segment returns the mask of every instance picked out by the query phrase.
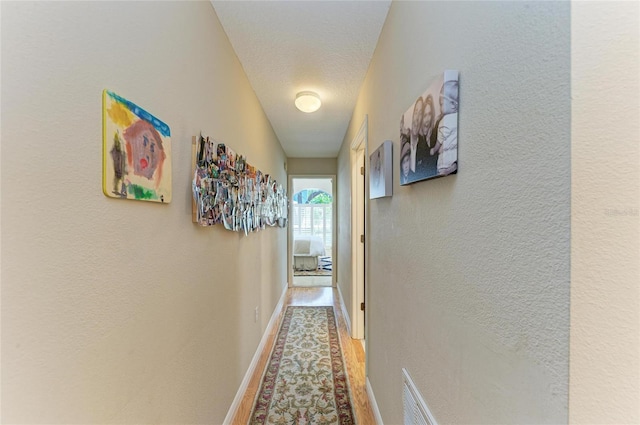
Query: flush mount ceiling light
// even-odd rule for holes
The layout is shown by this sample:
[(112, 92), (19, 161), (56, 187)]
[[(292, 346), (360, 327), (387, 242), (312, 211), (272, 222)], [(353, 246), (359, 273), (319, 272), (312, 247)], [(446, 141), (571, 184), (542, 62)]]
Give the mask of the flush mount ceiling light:
[(295, 103), (296, 107), (301, 111), (307, 113), (311, 113), (317, 111), (321, 105), (321, 101), (317, 93), (310, 91), (299, 92), (296, 96)]

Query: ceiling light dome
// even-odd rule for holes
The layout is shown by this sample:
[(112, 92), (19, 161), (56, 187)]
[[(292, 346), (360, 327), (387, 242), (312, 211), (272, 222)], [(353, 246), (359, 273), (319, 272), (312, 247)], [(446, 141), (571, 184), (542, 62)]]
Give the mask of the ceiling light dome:
[(311, 113), (317, 111), (321, 105), (321, 101), (317, 93), (310, 91), (299, 92), (296, 96), (295, 103), (296, 107), (301, 111), (307, 113)]

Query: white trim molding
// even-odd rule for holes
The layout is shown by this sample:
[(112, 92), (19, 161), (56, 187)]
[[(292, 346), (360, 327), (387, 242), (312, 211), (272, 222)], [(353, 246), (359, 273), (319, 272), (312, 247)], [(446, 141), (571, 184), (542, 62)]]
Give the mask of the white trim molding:
[(371, 384), (367, 376), (366, 383), (366, 391), (369, 398), (369, 402), (377, 425), (384, 425), (373, 391)]
[(340, 306), (344, 319), (347, 329), (348, 334), (351, 335), (351, 326), (350, 317), (346, 306), (344, 303), (344, 301), (340, 287), (337, 282), (336, 284), (336, 288), (337, 286), (339, 296)]
[(368, 115), (365, 115), (363, 122), (360, 127), (358, 132), (352, 141), (350, 146), (351, 150), (358, 150), (360, 144), (367, 141), (368, 119)]
[[(368, 159), (368, 116), (366, 114), (357, 134), (351, 142), (350, 160), (351, 186), (351, 203), (350, 207), (351, 223), (352, 272), (350, 317), (352, 326), (350, 336), (355, 339), (365, 339), (365, 312), (360, 307), (365, 301), (366, 271), (366, 263), (367, 249), (366, 240), (368, 216), (367, 209), (367, 185), (366, 180)], [(362, 168), (365, 172), (361, 173), (359, 161), (362, 155)], [(364, 245), (360, 240), (361, 236), (365, 237)]]

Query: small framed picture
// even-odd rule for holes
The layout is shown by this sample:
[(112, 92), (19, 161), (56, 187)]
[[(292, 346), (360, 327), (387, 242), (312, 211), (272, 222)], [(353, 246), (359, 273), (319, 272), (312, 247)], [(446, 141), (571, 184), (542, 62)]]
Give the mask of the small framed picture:
[(391, 140), (387, 140), (376, 149), (370, 157), (370, 170), (369, 189), (370, 199), (373, 199), (392, 196), (392, 189), (393, 185), (392, 174), (392, 153), (393, 143)]

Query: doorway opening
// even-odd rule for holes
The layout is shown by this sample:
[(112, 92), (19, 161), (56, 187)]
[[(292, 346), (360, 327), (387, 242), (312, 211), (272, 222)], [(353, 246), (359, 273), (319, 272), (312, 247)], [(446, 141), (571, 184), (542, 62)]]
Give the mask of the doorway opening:
[(367, 224), (367, 199), (366, 180), (367, 168), (365, 159), (368, 155), (368, 136), (367, 132), (368, 116), (366, 116), (356, 136), (352, 141), (350, 154), (351, 176), (351, 230), (352, 252), (352, 279), (351, 306), (348, 306), (351, 317), (351, 337), (361, 340), (363, 346), (366, 350), (366, 268), (367, 246), (366, 242)]
[(292, 176), (291, 181), (291, 199), (290, 228), (291, 264), (290, 271), (292, 286), (297, 287), (334, 287), (334, 232), (335, 226), (334, 177), (320, 176)]

